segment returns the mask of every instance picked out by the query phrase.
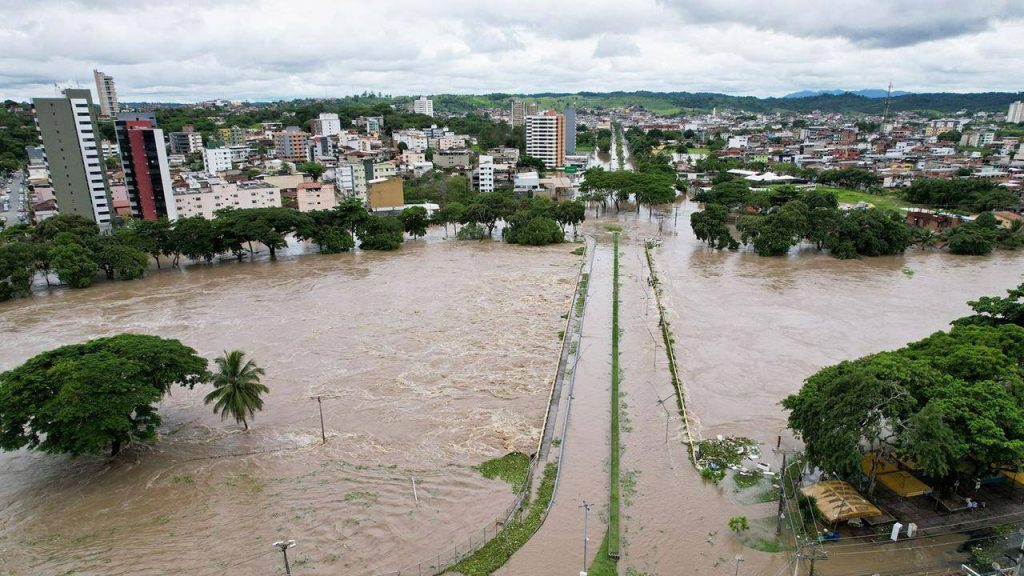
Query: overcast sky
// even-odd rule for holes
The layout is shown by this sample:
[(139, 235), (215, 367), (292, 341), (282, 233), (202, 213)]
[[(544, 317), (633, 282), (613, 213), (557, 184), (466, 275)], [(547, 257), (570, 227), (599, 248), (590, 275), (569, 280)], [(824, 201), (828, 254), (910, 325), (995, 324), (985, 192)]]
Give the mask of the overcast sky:
[(91, 72), (94, 67), (114, 76), (121, 100), (194, 101), (215, 98), (260, 100), (341, 96), (370, 91), (398, 94), (637, 90), (721, 92), (740, 95), (778, 96), (801, 89), (884, 88), (891, 79), (895, 89), (907, 91), (1024, 91), (1024, 0), (846, 0), (842, 2), (811, 0), (509, 0), (500, 3), (475, 0), (205, 0), (0, 0), (0, 96), (19, 100), (54, 94), (53, 83), (93, 86)]

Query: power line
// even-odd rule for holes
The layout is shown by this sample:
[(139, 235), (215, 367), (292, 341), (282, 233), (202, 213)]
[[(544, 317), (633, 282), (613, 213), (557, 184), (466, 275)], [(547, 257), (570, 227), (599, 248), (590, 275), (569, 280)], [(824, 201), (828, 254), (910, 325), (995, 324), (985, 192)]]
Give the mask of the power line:
[[(919, 533), (928, 532), (942, 528), (957, 527), (962, 527), (966, 524), (979, 523), (1004, 518), (1024, 516), (1024, 511), (1009, 513), (995, 516), (981, 517), (970, 520), (965, 520), (961, 522), (923, 528), (918, 530)], [(989, 527), (985, 525), (981, 525), (968, 528), (965, 530), (957, 530), (932, 534), (924, 534), (914, 538), (919, 539), (950, 534)], [(851, 536), (845, 540), (859, 540), (875, 538), (878, 535), (863, 535), (861, 536)], [(839, 543), (841, 544), (830, 545), (830, 548), (839, 548), (849, 546), (860, 545), (856, 543)], [(1024, 521), (1024, 518), (1018, 518), (1017, 521)]]

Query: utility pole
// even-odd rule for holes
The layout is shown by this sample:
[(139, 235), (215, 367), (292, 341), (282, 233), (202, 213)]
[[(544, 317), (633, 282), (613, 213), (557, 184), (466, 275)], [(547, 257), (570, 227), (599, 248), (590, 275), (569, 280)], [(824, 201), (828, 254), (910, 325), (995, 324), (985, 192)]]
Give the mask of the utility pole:
[(326, 439), (322, 407), (321, 395), (320, 397), (318, 394), (317, 399), (321, 426), (322, 436), (322, 440), (323, 444), (326, 444)]
[(782, 530), (782, 523), (784, 511), (785, 495), (785, 485), (787, 454), (783, 452), (782, 468), (779, 477), (779, 485), (780, 493), (778, 506), (777, 519), (776, 536), (780, 535)]
[(586, 576), (587, 551), (588, 535), (587, 537), (588, 515), (589, 511), (592, 505), (584, 500), (579, 507), (584, 509), (584, 524), (583, 547), (583, 556), (581, 576)]
[(1022, 536), (1022, 540), (1020, 548), (1017, 559), (1017, 563), (1014, 572), (1014, 576), (1021, 576), (1022, 572), (1022, 567), (1021, 565), (1024, 560), (1024, 529), (1020, 529), (1019, 532)]
[(283, 555), (284, 563), (287, 576), (291, 576), (290, 568), (287, 555), (287, 549), (295, 546), (295, 540), (289, 540), (287, 541), (278, 541), (273, 543), (273, 547), (274, 546), (280, 549)]

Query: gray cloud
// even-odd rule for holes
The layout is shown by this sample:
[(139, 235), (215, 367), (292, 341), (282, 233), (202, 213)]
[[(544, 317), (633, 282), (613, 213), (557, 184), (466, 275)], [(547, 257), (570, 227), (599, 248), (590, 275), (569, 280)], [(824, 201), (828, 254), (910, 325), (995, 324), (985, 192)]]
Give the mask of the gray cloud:
[(946, 0), (922, 1), (852, 0), (823, 9), (816, 1), (779, 0), (768, 5), (750, 0), (565, 0), (520, 0), (512, 11), (506, 5), (459, 0), (436, 3), (377, 0), (373, 2), (325, 2), (318, 0), (208, 0), (202, 3), (137, 0), (129, 11), (117, 0), (37, 0), (33, 2), (0, 1), (0, 97), (21, 100), (53, 93), (53, 82), (75, 81), (91, 87), (91, 70), (96, 67), (114, 76), (122, 99), (186, 101), (220, 98), (261, 100), (310, 96), (338, 96), (370, 90), (394, 94), (631, 90), (719, 91), (738, 94), (777, 95), (804, 88), (874, 88), (894, 80), (898, 89), (916, 91), (1020, 90), (1020, 79), (1010, 72), (1024, 68), (1019, 38), (1024, 37), (1024, 23), (1013, 1), (981, 0), (962, 7)]
[(640, 48), (633, 39), (627, 37), (615, 36), (603, 36), (598, 39), (593, 55), (596, 58), (604, 58), (624, 56), (639, 56), (641, 52)]
[(817, 0), (777, 0), (767, 4), (756, 0), (659, 0), (677, 10), (689, 23), (728, 23), (804, 37), (840, 37), (868, 47), (900, 47), (976, 33), (988, 29), (998, 20), (1021, 19), (1024, 15), (1024, 9), (1017, 0), (976, 0), (966, 3), (961, 0), (902, 0), (895, 2), (868, 0), (847, 0), (843, 2), (821, 2)]

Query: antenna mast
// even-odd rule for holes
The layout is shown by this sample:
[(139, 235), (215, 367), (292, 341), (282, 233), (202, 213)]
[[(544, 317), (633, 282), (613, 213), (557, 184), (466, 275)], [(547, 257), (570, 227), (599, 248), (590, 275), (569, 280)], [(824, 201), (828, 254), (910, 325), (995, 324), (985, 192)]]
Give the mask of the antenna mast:
[(891, 98), (892, 88), (892, 83), (891, 80), (888, 86), (881, 126), (881, 131), (883, 135), (887, 133), (886, 127), (889, 114)]

